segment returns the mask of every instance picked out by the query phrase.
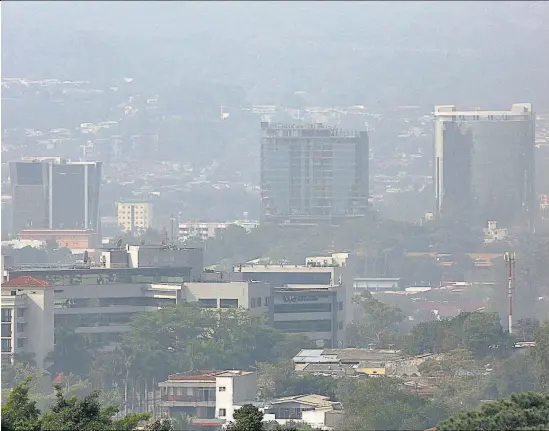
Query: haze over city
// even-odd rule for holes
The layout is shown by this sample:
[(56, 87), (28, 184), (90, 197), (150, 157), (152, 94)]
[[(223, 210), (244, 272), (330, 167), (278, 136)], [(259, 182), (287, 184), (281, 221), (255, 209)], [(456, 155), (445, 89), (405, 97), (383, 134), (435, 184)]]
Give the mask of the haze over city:
[(470, 430), (545, 429), (549, 427), (549, 26), (549, 3), (540, 1), (462, 2), (109, 1), (5, 1), (1, 3), (2, 249), (2, 430), (226, 430), (233, 431)]

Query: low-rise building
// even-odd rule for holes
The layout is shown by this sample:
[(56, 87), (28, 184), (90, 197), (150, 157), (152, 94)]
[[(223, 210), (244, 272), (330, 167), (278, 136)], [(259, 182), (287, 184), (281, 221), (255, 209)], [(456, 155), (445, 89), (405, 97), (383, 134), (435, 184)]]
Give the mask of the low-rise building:
[(484, 243), (487, 244), (506, 240), (508, 236), (508, 228), (497, 228), (497, 221), (488, 221), (488, 227), (483, 229), (484, 235)]
[(224, 371), (213, 371), (197, 371), (178, 374), (168, 376), (167, 380), (158, 384), (161, 392), (160, 408), (162, 413), (172, 417), (178, 413), (182, 413), (194, 417), (193, 425), (200, 425), (200, 419), (211, 420), (220, 419), (220, 423), (232, 421), (235, 407), (255, 400), (257, 391), (257, 381), (255, 372), (230, 370)]
[(419, 365), (434, 355), (428, 354), (417, 356), (407, 356), (396, 350), (386, 350), (351, 348), (344, 349), (305, 349), (299, 352), (293, 359), (296, 371), (303, 373), (311, 373), (337, 376), (344, 375), (384, 375), (397, 376), (417, 374)]
[(21, 276), (1, 284), (1, 363), (12, 362), (15, 355), (22, 353), (32, 354), (38, 366), (46, 366), (45, 361), (49, 353), (53, 352), (54, 342), (54, 291), (51, 284), (31, 276)]
[(283, 425), (288, 422), (300, 422), (305, 423), (312, 427), (324, 429), (330, 429), (336, 426), (343, 416), (344, 412), (341, 403), (332, 401), (327, 396), (312, 394), (310, 395), (300, 395), (284, 397), (273, 400), (266, 403), (263, 408), (265, 421), (275, 421)]
[(100, 248), (101, 242), (100, 236), (95, 230), (75, 229), (24, 229), (19, 232), (18, 237), (21, 240), (49, 241), (54, 240), (57, 244), (59, 248), (63, 247), (78, 250), (86, 250)]
[(400, 278), (374, 278), (358, 277), (353, 279), (353, 283), (354, 293), (359, 294), (364, 291), (396, 291), (401, 290), (400, 283)]

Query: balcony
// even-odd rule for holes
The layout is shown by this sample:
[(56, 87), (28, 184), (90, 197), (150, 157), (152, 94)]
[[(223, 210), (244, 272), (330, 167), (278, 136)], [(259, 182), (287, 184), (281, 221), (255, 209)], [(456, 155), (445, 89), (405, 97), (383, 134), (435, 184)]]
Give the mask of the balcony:
[(161, 399), (161, 403), (165, 405), (177, 406), (210, 407), (215, 407), (215, 397), (197, 397), (182, 395), (162, 395)]

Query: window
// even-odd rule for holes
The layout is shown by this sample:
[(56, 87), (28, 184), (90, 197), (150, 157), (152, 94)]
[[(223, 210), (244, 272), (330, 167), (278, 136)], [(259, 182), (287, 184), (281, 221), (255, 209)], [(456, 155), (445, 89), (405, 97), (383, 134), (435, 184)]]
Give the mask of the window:
[(343, 321), (339, 321), (338, 324), (338, 330), (343, 330)]
[(226, 410), (225, 408), (221, 408), (220, 407), (218, 416), (221, 417), (226, 417)]
[(5, 323), (1, 325), (1, 336), (4, 337), (11, 337), (12, 333), (11, 328), (11, 324), (7, 324)]
[(338, 304), (338, 309), (339, 311), (343, 310), (343, 301), (339, 301)]
[(26, 344), (26, 339), (18, 339), (17, 342), (17, 347), (19, 348), (23, 348)]
[(219, 392), (224, 392), (226, 391), (226, 387), (222, 386), (219, 387)]
[(198, 301), (200, 303), (202, 307), (207, 308), (217, 308), (217, 299), (207, 299), (199, 298)]
[(330, 303), (288, 303), (286, 304), (278, 304), (274, 305), (274, 313), (292, 313), (315, 312), (332, 312), (332, 307)]
[(250, 308), (255, 308), (256, 306), (256, 300), (255, 298), (251, 298), (250, 303)]
[(274, 324), (275, 329), (278, 329), (284, 332), (294, 333), (305, 332), (330, 332), (332, 329), (332, 320), (297, 320), (295, 321), (275, 321)]
[(1, 321), (4, 322), (11, 322), (12, 318), (12, 310), (10, 309), (2, 309), (1, 312)]
[(11, 339), (2, 339), (1, 342), (1, 352), (4, 353), (11, 353), (12, 349)]
[(265, 303), (264, 301), (265, 306), (268, 306), (270, 302), (270, 297), (265, 297)]
[(257, 301), (257, 307), (261, 307), (262, 303), (262, 298), (260, 297), (258, 297), (256, 303)]
[(220, 302), (220, 308), (237, 308), (239, 307), (238, 300), (239, 299), (221, 299)]

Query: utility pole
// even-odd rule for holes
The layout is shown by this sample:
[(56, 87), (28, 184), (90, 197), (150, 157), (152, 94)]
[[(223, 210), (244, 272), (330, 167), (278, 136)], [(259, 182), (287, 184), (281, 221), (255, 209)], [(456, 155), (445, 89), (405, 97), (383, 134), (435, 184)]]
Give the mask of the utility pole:
[(507, 285), (508, 307), (508, 328), (509, 334), (512, 334), (512, 326), (513, 322), (512, 317), (512, 301), (514, 292), (515, 282), (515, 267), (516, 257), (515, 252), (506, 252), (505, 257), (507, 277)]

